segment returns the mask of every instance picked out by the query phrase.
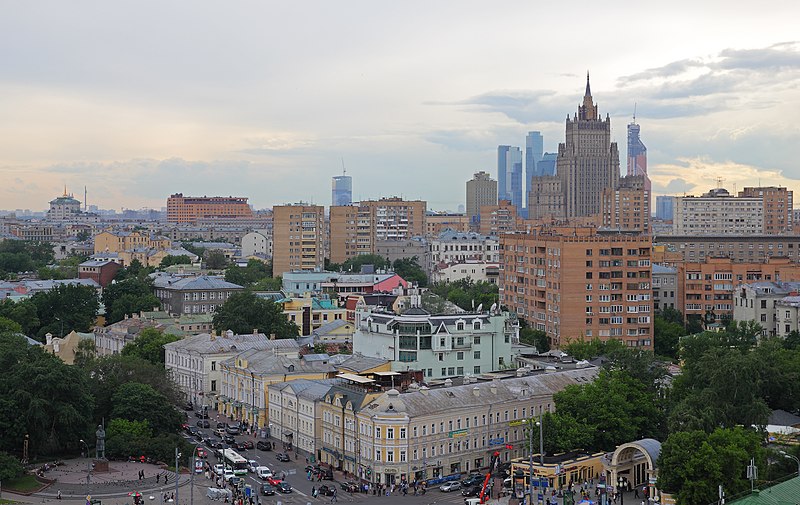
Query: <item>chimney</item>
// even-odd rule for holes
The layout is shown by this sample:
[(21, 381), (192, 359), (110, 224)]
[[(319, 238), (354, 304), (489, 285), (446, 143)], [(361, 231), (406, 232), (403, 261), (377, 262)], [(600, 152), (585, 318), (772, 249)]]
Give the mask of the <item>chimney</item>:
[(452, 387), (453, 383), (453, 381), (449, 378), (444, 381), (444, 386), (447, 387)]
[(256, 336), (258, 335), (258, 330), (259, 329), (255, 328), (253, 330), (253, 335)]
[(496, 395), (497, 393), (497, 387), (494, 383), (490, 385), (490, 390), (492, 394)]
[(428, 387), (423, 385), (423, 386), (420, 387), (419, 390), (422, 394), (428, 396), (429, 392), (429, 388)]
[(474, 386), (472, 390), (474, 396), (480, 396), (480, 390), (478, 386)]
[(216, 336), (214, 332), (212, 331), (210, 334), (210, 341), (212, 341), (212, 342), (216, 340)]
[(276, 339), (276, 335), (273, 333), (271, 333), (270, 336), (270, 340), (274, 340)]
[(53, 335), (50, 333), (46, 333), (45, 338), (46, 336), (46, 345), (51, 345), (52, 343), (52, 339)]

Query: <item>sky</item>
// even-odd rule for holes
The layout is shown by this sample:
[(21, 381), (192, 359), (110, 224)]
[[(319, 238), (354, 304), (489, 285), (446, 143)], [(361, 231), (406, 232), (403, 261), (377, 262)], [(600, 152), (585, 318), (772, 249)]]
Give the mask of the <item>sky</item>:
[(602, 115), (611, 114), (613, 137), (625, 153), (625, 130), (635, 108), (655, 194), (699, 194), (721, 183), (731, 191), (754, 185), (783, 185), (800, 192), (800, 2), (766, 0), (756, 4), (730, 1), (612, 2), (468, 1), (178, 1), (0, 1), (0, 15), (0, 208), (42, 210), (66, 188), (81, 200), (86, 185), (89, 204), (109, 209), (163, 207), (169, 194), (248, 197), (255, 209), (302, 201), (330, 206), (331, 178), (346, 169), (353, 178), (354, 201), (391, 196), (426, 200), (432, 210), (455, 210), (465, 201), (465, 182), (482, 169), (496, 176), (496, 150), (499, 143), (523, 146), (527, 131), (542, 131), (547, 152), (564, 140), (564, 118), (575, 113), (584, 93), (586, 71), (591, 73), (591, 91)]

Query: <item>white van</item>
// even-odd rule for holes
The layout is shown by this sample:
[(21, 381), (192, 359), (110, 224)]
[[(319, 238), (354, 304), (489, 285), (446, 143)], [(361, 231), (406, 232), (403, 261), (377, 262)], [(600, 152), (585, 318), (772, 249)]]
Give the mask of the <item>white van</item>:
[(257, 477), (263, 480), (266, 480), (274, 475), (272, 472), (268, 467), (264, 466), (260, 466), (258, 467), (257, 467), (255, 472)]

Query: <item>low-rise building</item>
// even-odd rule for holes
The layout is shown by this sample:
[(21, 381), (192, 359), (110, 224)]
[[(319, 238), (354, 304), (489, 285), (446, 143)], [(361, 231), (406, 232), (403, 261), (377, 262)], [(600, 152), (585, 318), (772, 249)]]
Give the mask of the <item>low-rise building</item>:
[(232, 295), (244, 289), (242, 286), (227, 282), (223, 278), (205, 275), (199, 276), (180, 276), (165, 274), (154, 274), (154, 294), (161, 301), (163, 310), (171, 314), (197, 314), (212, 313)]
[(356, 312), (356, 329), (353, 339), (354, 352), (390, 360), (393, 370), (422, 370), (425, 378), (442, 378), (484, 373), (513, 366), (512, 344), (518, 342), (518, 326), (516, 318), (512, 314), (496, 311), (441, 315), (433, 315), (420, 308), (412, 307), (399, 315), (388, 312), (368, 310)]
[(339, 379), (311, 380), (303, 379), (297, 379), (292, 381), (275, 383), (268, 386), (269, 408), (269, 435), (287, 445), (293, 445), (293, 449), (299, 453), (317, 456), (322, 433), (320, 403), (335, 384), (343, 382)]
[(500, 260), (499, 239), (495, 236), (469, 232), (459, 232), (452, 230), (446, 230), (436, 237), (430, 240), (430, 253), (427, 268), (429, 272), (435, 272), (437, 265), (460, 263), (470, 261), (483, 261), (497, 264)]
[(165, 326), (162, 322), (135, 315), (131, 317), (126, 317), (122, 320), (106, 326), (99, 326), (94, 328), (94, 335), (96, 354), (99, 356), (105, 356), (119, 354), (125, 345), (135, 340), (144, 329), (149, 328), (153, 328), (159, 330), (163, 330)]
[(71, 365), (75, 363), (75, 359), (80, 341), (94, 341), (94, 334), (72, 331), (62, 338), (54, 336), (49, 333), (45, 335), (46, 341), (44, 347), (44, 351), (59, 357), (66, 365)]
[(676, 303), (678, 290), (677, 273), (677, 268), (670, 267), (656, 264), (652, 264), (653, 308), (654, 311), (660, 311), (669, 308), (676, 308)]
[(104, 288), (113, 280), (118, 270), (122, 268), (120, 264), (116, 262), (108, 260), (104, 261), (96, 260), (88, 260), (78, 265), (78, 277), (81, 279), (92, 279)]
[(431, 282), (436, 283), (449, 283), (468, 279), (474, 282), (488, 282), (497, 285), (500, 272), (500, 265), (496, 262), (490, 262), (478, 260), (466, 260), (468, 261), (449, 263), (441, 263), (433, 266), (430, 278)]
[(795, 307), (797, 298), (800, 293), (800, 282), (760, 281), (737, 285), (734, 298), (733, 319), (738, 322), (755, 321), (763, 328), (762, 335), (767, 336), (785, 335), (797, 328), (795, 313)]
[(307, 295), (300, 297), (289, 297), (282, 299), (277, 302), (282, 305), (282, 309), (288, 320), (295, 323), (300, 330), (300, 336), (308, 336), (327, 323), (346, 319), (346, 309), (343, 307), (339, 307), (337, 302), (329, 297), (324, 295), (314, 297)]

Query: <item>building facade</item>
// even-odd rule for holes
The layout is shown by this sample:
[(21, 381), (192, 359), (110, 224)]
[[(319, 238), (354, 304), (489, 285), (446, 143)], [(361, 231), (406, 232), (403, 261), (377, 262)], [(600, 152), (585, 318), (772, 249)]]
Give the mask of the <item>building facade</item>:
[(234, 217), (253, 218), (253, 212), (247, 202), (249, 198), (243, 197), (193, 197), (185, 196), (180, 192), (167, 197), (167, 223), (196, 223), (199, 218), (216, 217)]
[(334, 176), (332, 179), (332, 197), (331, 206), (346, 206), (352, 204), (352, 177), (344, 174), (339, 176)]
[(219, 277), (208, 276), (186, 277), (174, 276), (167, 274), (154, 276), (154, 294), (161, 301), (163, 310), (171, 314), (199, 314), (212, 313), (235, 293), (244, 290), (242, 286), (225, 281)]
[(422, 370), (425, 378), (443, 378), (483, 373), (513, 366), (512, 344), (518, 343), (518, 325), (515, 317), (498, 311), (469, 313), (450, 315), (433, 315), (419, 308), (412, 308), (399, 315), (390, 312), (367, 310), (356, 312), (355, 322), (356, 330), (353, 337), (353, 350), (366, 356), (383, 358), (392, 361), (392, 370)]
[(649, 235), (651, 232), (650, 193), (647, 187), (648, 179), (643, 175), (621, 177), (619, 184), (616, 188), (605, 188), (602, 194), (601, 211), (599, 225), (605, 228), (627, 232), (631, 232)]
[(475, 230), (479, 229), (480, 211), (481, 207), (486, 206), (497, 205), (498, 200), (497, 193), (498, 190), (497, 181), (493, 180), (488, 173), (482, 171), (474, 174), (473, 179), (466, 182), (466, 214), (470, 221), (470, 227)]
[(301, 204), (273, 206), (273, 273), (277, 276), (284, 273), (298, 270), (305, 271), (322, 270), (324, 263), (325, 252), (323, 243), (325, 234), (324, 221), (324, 206)]
[(656, 213), (655, 217), (660, 220), (667, 221), (672, 221), (673, 217), (674, 205), (674, 196), (656, 196)]
[(497, 236), (503, 233), (509, 233), (517, 230), (518, 224), (518, 217), (517, 210), (510, 200), (500, 200), (497, 205), (482, 206), (480, 212), (481, 217), (480, 220), (479, 233), (482, 235), (492, 235)]
[(588, 229), (569, 228), (563, 236), (557, 229), (527, 234), (507, 234), (500, 237), (503, 270), (500, 277), (500, 302), (529, 323), (532, 328), (546, 332), (552, 347), (557, 348), (573, 340), (598, 338), (602, 340), (617, 339), (632, 347), (653, 348), (653, 318), (651, 252), (652, 245), (649, 237), (618, 234), (600, 234)]
[(800, 235), (722, 235), (704, 236), (670, 235), (666, 234), (654, 237), (654, 244), (663, 249), (670, 257), (669, 261), (676, 264), (681, 261), (694, 262), (703, 261), (707, 258), (718, 257), (730, 258), (734, 262), (745, 263), (762, 262), (770, 258), (787, 258), (792, 262), (800, 261)]
[(793, 229), (793, 191), (783, 187), (745, 187), (739, 194), (739, 198), (760, 198), (762, 202), (764, 220), (763, 225), (763, 233), (770, 235), (791, 233)]
[(442, 233), (434, 239), (430, 239), (430, 253), (427, 268), (428, 272), (433, 272), (440, 266), (448, 265), (470, 261), (476, 261), (498, 263), (500, 259), (498, 237), (491, 235), (484, 235), (473, 232), (464, 233), (449, 230)]
[(735, 197), (723, 188), (715, 188), (699, 197), (692, 196), (674, 197), (673, 233), (677, 235), (754, 235), (763, 234), (764, 216), (763, 199), (758, 197)]
[(437, 236), (444, 231), (449, 229), (466, 232), (471, 230), (471, 225), (469, 216), (464, 213), (451, 213), (433, 212), (429, 211), (426, 216), (426, 237), (432, 237)]
[(656, 264), (652, 264), (653, 284), (653, 307), (654, 311), (661, 311), (669, 308), (676, 309), (678, 291), (677, 272), (677, 268), (670, 267)]
[[(793, 329), (797, 330), (797, 324), (791, 325), (797, 297), (800, 292), (800, 283), (792, 282), (760, 281), (737, 285), (735, 291), (733, 313), (733, 320), (740, 322), (754, 321), (763, 327), (763, 336), (774, 336), (788, 333)], [(788, 323), (782, 321), (789, 319)], [(786, 324), (790, 325), (787, 330)]]

